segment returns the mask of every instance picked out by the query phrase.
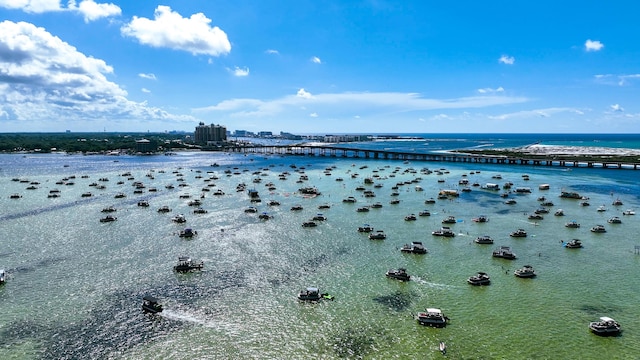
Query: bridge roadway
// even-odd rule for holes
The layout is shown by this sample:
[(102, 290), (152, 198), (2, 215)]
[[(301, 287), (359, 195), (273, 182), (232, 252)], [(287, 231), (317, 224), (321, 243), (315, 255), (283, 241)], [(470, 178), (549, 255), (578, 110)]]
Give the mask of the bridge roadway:
[(547, 159), (538, 159), (522, 157), (514, 157), (457, 153), (421, 153), (366, 149), (359, 149), (346, 147), (314, 145), (267, 145), (265, 146), (235, 146), (222, 148), (228, 152), (247, 153), (271, 155), (324, 156), (375, 159), (383, 159), (409, 161), (454, 162), (481, 164), (495, 164), (518, 165), (573, 167), (616, 169), (631, 169), (636, 170), (640, 169), (640, 163), (634, 163), (583, 161), (579, 161), (555, 159), (551, 157)]

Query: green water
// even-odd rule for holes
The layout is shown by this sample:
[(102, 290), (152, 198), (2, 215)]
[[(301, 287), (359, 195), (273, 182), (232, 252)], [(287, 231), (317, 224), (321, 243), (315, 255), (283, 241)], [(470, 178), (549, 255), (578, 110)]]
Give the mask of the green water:
[[(634, 359), (640, 351), (638, 301), (640, 255), (634, 255), (634, 246), (640, 244), (638, 216), (621, 216), (622, 210), (638, 207), (637, 185), (612, 171), (566, 171), (533, 168), (452, 164), (445, 175), (420, 174), (421, 167), (440, 168), (442, 164), (297, 158), (238, 159), (238, 166), (209, 167), (210, 157), (195, 157), (176, 174), (180, 161), (168, 160), (152, 166), (116, 165), (96, 160), (89, 165), (15, 175), (5, 167), (0, 180), (4, 192), (0, 204), (0, 266), (8, 270), (8, 281), (0, 290), (0, 359), (186, 359), (297, 359), (326, 358), (407, 359), (442, 358), (437, 343), (444, 341), (451, 359), (593, 359), (606, 358)], [(532, 188), (532, 194), (510, 196), (518, 203), (506, 206), (499, 194), (474, 187), (459, 197), (427, 205), (423, 202), (443, 189), (457, 189), (464, 173), (471, 183), (508, 182)], [(589, 333), (587, 324), (607, 315), (620, 322), (625, 332), (619, 337), (602, 338)], [(426, 307), (438, 307), (452, 320), (445, 329), (421, 327), (413, 317)], [(310, 285), (335, 295), (335, 300), (313, 304), (299, 303), (295, 294)], [(181, 254), (205, 261), (205, 272), (178, 275), (171, 270)], [(159, 316), (143, 315), (139, 307), (145, 293), (161, 298), (166, 310)], [(235, 192), (239, 182), (259, 191), (263, 200), (256, 215), (243, 212), (251, 204), (246, 192)], [(180, 239), (176, 233), (185, 227), (169, 221), (171, 217), (182, 212), (199, 235), (191, 240)], [(457, 217), (454, 239), (431, 236), (448, 214)], [(208, 214), (195, 215), (180, 194), (198, 197), (208, 187), (203, 203)], [(365, 222), (388, 233), (385, 241), (371, 241), (356, 229)], [(536, 225), (526, 215), (538, 208), (540, 195), (555, 203)], [(591, 207), (557, 197), (562, 189), (573, 189), (590, 198)], [(427, 255), (401, 254), (399, 248), (410, 241), (422, 241), (429, 250)], [(513, 261), (492, 258), (491, 253), (498, 245), (510, 245), (519, 258)], [(385, 278), (387, 269), (405, 267), (413, 280), (404, 283)], [(465, 280), (479, 271), (487, 272), (493, 281), (490, 286), (472, 287)], [(355, 188), (376, 174), (381, 188), (365, 185), (377, 195), (366, 199)], [(539, 273), (535, 279), (516, 279), (512, 271), (529, 263)], [(102, 224), (100, 209), (114, 204), (118, 221)], [(133, 194), (132, 181), (120, 175), (126, 171), (147, 186), (143, 194)], [(303, 228), (300, 224), (320, 212), (329, 218), (314, 228)], [(11, 181), (16, 175), (41, 182), (38, 190), (24, 190), (28, 184)], [(323, 195), (305, 198), (296, 191), (303, 186), (316, 186)], [(580, 238), (585, 248), (573, 250), (562, 247), (559, 241)], [(429, 209), (432, 215), (408, 223), (403, 216)], [(492, 235), (495, 245), (478, 245), (472, 241), (477, 235)], [(62, 176), (77, 175), (74, 186), (54, 185)], [(380, 202), (384, 207), (364, 213), (355, 212), (359, 206)], [(521, 227), (528, 231), (528, 238), (511, 238), (508, 233)], [(88, 185), (102, 176), (109, 179), (102, 191)], [(608, 233), (594, 234), (588, 229), (595, 224), (605, 224)], [(393, 186), (419, 177), (423, 180), (398, 186), (398, 196), (391, 196)], [(61, 198), (46, 198), (51, 188), (61, 189)], [(607, 224), (608, 217), (620, 215), (623, 224)], [(573, 219), (583, 226), (570, 230), (563, 225)], [(172, 213), (160, 214), (155, 211), (164, 204), (172, 208)], [(471, 218), (487, 214), (488, 223), (474, 223)], [(137, 207), (137, 199), (149, 199), (150, 208)], [(257, 215), (264, 210), (274, 217), (260, 222)], [(309, 180), (298, 182), (301, 165)], [(342, 203), (347, 196), (357, 197), (357, 204)], [(282, 205), (270, 207), (265, 202), (275, 198)], [(88, 200), (79, 196), (88, 190), (95, 195)], [(565, 217), (552, 216), (559, 207), (565, 211)], [(118, 191), (128, 194), (125, 199), (113, 199)], [(537, 190), (542, 183), (550, 184), (550, 191)], [(625, 203), (619, 207), (610, 205), (618, 197)], [(20, 200), (8, 199), (11, 193), (23, 194)], [(291, 205), (303, 205), (303, 211), (290, 211)], [(331, 209), (317, 210), (320, 204), (331, 204)], [(325, 168), (335, 166), (330, 175), (325, 175)], [(278, 176), (285, 171), (290, 173), (283, 181)], [(390, 205), (391, 198), (400, 199), (400, 204)], [(178, 176), (189, 186), (179, 187)], [(525, 172), (531, 176), (528, 182), (520, 176)], [(164, 188), (170, 183), (177, 186), (172, 191)], [(603, 203), (608, 211), (595, 211)], [(268, 181), (277, 189), (266, 190)], [(225, 195), (212, 195), (219, 188)], [(154, 185), (159, 192), (147, 192)], [(499, 173), (504, 179), (491, 179)]]

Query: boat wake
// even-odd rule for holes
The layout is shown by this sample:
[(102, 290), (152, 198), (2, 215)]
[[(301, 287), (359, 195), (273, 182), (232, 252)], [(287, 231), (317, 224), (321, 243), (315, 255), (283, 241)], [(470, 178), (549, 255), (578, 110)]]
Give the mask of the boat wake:
[(417, 276), (412, 275), (411, 280), (417, 283), (428, 286), (429, 287), (440, 289), (453, 289), (454, 287), (455, 286), (444, 284), (442, 284), (430, 282)]
[(158, 314), (163, 317), (172, 320), (194, 323), (200, 325), (212, 328), (216, 325), (211, 321), (199, 318), (191, 314), (184, 313), (171, 310), (165, 310)]

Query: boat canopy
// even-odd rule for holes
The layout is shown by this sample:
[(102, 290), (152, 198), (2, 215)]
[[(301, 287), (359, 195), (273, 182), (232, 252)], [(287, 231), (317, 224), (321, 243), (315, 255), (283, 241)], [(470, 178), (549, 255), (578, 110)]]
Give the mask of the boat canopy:
[(318, 293), (319, 291), (319, 289), (315, 287), (308, 287), (306, 290), (311, 293)]
[(601, 319), (604, 323), (605, 322), (615, 321), (615, 320), (609, 317), (600, 317), (600, 321)]
[(426, 308), (426, 312), (431, 313), (441, 313), (441, 310), (436, 308)]

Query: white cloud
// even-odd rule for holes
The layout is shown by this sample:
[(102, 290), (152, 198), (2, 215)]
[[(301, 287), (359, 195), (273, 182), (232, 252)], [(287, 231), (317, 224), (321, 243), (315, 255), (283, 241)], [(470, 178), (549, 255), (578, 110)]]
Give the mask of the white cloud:
[(578, 115), (582, 115), (585, 113), (582, 110), (573, 108), (545, 108), (543, 109), (539, 109), (519, 111), (517, 112), (498, 115), (488, 116), (489, 119), (499, 120), (522, 119), (541, 118), (539, 117), (545, 118), (550, 117), (556, 114), (565, 113), (572, 113)]
[(509, 65), (513, 65), (515, 61), (515, 58), (511, 56), (505, 55), (503, 55), (497, 60), (501, 63)]
[(478, 92), (482, 94), (499, 93), (504, 92), (504, 88), (503, 87), (499, 87), (494, 89), (492, 88), (482, 88), (477, 90)]
[(604, 46), (600, 41), (588, 39), (585, 43), (584, 46), (585, 46), (585, 50), (589, 52), (590, 51), (597, 51), (601, 50)]
[(321, 64), (322, 62), (320, 58), (316, 56), (314, 56), (310, 58), (310, 61), (317, 64)]
[(235, 76), (240, 77), (244, 77), (249, 75), (249, 68), (245, 67), (246, 68), (240, 68), (236, 66), (235, 69), (227, 69)]
[(309, 116), (313, 118), (317, 118), (318, 116), (318, 114), (314, 112), (315, 113), (311, 113)]
[(145, 88), (143, 88), (140, 90), (144, 93), (151, 93), (151, 91)]
[(194, 14), (187, 18), (183, 18), (179, 13), (173, 12), (169, 6), (158, 6), (155, 11), (153, 20), (145, 18), (134, 17), (129, 24), (124, 25), (121, 29), (122, 35), (133, 37), (143, 44), (159, 48), (166, 48), (191, 52), (193, 55), (204, 54), (214, 56), (224, 55), (231, 51), (231, 45), (225, 32), (219, 28), (210, 26), (211, 20), (201, 13)]
[(300, 88), (302, 89), (299, 89), (296, 95), (297, 97), (306, 98), (304, 99), (309, 99), (312, 97), (311, 93), (308, 92), (303, 89), (305, 88)]
[(155, 74), (151, 73), (145, 74), (146, 73), (141, 73), (137, 75), (142, 78), (152, 80), (156, 80), (156, 78)]
[(80, 13), (84, 18), (85, 22), (97, 20), (101, 18), (120, 15), (121, 11), (120, 7), (111, 3), (97, 3), (93, 0), (82, 0), (79, 5), (73, 0), (68, 0), (68, 7), (61, 6), (60, 0), (0, 0), (0, 7), (11, 9), (21, 10), (28, 13), (42, 13), (58, 11), (70, 11)]
[(116, 84), (108, 80), (106, 76), (113, 73), (113, 68), (102, 60), (86, 56), (67, 43), (30, 23), (3, 21), (0, 25), (0, 85), (0, 113), (6, 113), (7, 120), (26, 122), (52, 123), (63, 119), (70, 122), (77, 121), (81, 123), (139, 120), (183, 120), (194, 121), (194, 117), (172, 115), (161, 109), (149, 107), (144, 103), (136, 103), (127, 99), (127, 92)]
[(269, 49), (265, 51), (266, 54), (279, 55), (279, 51), (274, 49)]
[(71, 0), (69, 3), (69, 9), (77, 9), (84, 17), (85, 22), (93, 21), (101, 18), (113, 16), (117, 16), (121, 15), (121, 11), (120, 7), (111, 3), (97, 3), (93, 0), (84, 0), (80, 2), (79, 6), (75, 8), (75, 1)]
[(525, 102), (529, 100), (522, 97), (512, 97), (501, 95), (493, 95), (457, 98), (451, 99), (433, 99), (425, 98), (415, 93), (401, 93), (385, 92), (379, 93), (357, 92), (312, 94), (300, 88), (296, 94), (284, 96), (273, 100), (247, 99), (248, 98), (226, 100), (212, 106), (194, 109), (197, 112), (221, 112), (230, 117), (266, 117), (293, 118), (305, 115), (304, 109), (308, 108), (312, 109), (317, 113), (322, 113), (324, 118), (352, 118), (357, 115), (362, 117), (430, 110), (480, 108)]
[(0, 0), (0, 6), (9, 9), (14, 9), (21, 10), (28, 13), (42, 13), (46, 12), (59, 11), (63, 10), (60, 4), (60, 0)]
[(622, 112), (625, 110), (618, 104), (612, 104), (614, 105), (610, 105), (610, 109), (615, 112)]
[(594, 76), (595, 81), (602, 84), (624, 86), (629, 85), (634, 81), (632, 80), (640, 79), (640, 74), (625, 74), (621, 75), (609, 74), (598, 74)]

